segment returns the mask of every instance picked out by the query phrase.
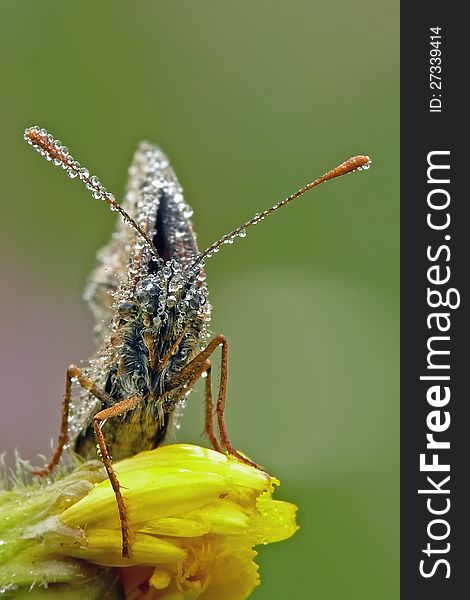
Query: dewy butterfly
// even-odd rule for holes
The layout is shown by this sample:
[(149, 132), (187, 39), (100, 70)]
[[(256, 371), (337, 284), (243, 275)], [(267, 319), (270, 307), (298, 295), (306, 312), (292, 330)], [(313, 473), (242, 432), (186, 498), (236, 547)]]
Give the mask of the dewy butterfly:
[[(100, 455), (115, 493), (121, 524), (123, 557), (129, 557), (131, 549), (127, 510), (111, 460), (121, 459), (161, 444), (186, 398), (199, 378), (205, 375), (205, 431), (214, 449), (228, 453), (249, 464), (255, 464), (236, 451), (230, 440), (224, 418), (228, 376), (228, 343), (223, 334), (208, 339), (208, 327), (211, 314), (204, 268), (204, 262), (224, 244), (245, 236), (246, 230), (317, 185), (339, 176), (370, 167), (368, 156), (355, 156), (220, 238), (200, 253), (190, 219), (193, 210), (184, 201), (182, 191), (166, 156), (158, 147), (146, 142), (139, 144), (130, 168), (127, 194), (122, 204), (93, 176), (72, 157), (67, 148), (44, 129), (32, 126), (24, 132), (24, 139), (49, 161), (65, 170), (69, 177), (79, 179), (96, 199), (101, 199), (122, 216), (111, 239), (98, 255), (98, 263), (86, 291), (86, 296), (94, 313), (99, 344), (98, 349), (85, 369), (72, 365), (67, 368), (60, 432), (56, 449), (49, 463), (43, 468), (32, 470), (37, 475), (48, 475), (58, 463), (66, 446), (88, 459)], [(210, 356), (221, 347), (221, 374), (217, 397), (213, 401)], [(81, 389), (80, 393), (72, 394), (74, 387)]]

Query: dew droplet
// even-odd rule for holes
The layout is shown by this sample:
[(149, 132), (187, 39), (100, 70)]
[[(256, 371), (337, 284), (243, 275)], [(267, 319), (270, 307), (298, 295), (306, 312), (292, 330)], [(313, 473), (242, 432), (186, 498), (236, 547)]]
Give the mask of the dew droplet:
[(167, 306), (171, 308), (171, 307), (175, 306), (177, 302), (177, 298), (175, 296), (171, 295), (167, 297)]

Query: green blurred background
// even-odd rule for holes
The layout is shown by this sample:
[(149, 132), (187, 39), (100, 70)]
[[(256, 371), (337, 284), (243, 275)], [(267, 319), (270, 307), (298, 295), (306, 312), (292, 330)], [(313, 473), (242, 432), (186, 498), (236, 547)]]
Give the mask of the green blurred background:
[[(80, 296), (97, 250), (110, 236), (115, 218), (101, 203), (93, 201), (79, 184), (45, 163), (22, 140), (23, 127), (39, 123), (58, 137), (119, 197), (123, 192), (127, 168), (138, 140), (157, 141), (168, 154), (195, 211), (193, 219), (201, 247), (353, 154), (366, 153), (375, 159), (372, 170), (326, 184), (249, 232), (248, 237), (223, 250), (206, 265), (214, 310), (213, 331), (226, 333), (231, 345), (228, 421), (234, 443), (282, 479), (278, 497), (298, 503), (300, 532), (289, 541), (260, 549), (262, 585), (253, 595), (256, 600), (292, 598), (383, 600), (398, 598), (398, 97), (398, 1), (390, 0), (326, 3), (312, 0), (223, 2), (212, 0), (59, 3), (49, 0), (2, 1), (0, 52), (3, 61), (0, 103), (2, 119), (1, 161), (3, 193), (0, 242), (2, 335), (1, 361), (2, 395), (0, 418), (1, 449), (12, 455), (15, 447), (28, 459), (49, 451), (51, 437), (56, 438), (66, 365), (86, 358), (93, 349), (92, 320)], [(202, 389), (191, 397), (177, 440), (202, 442)]]

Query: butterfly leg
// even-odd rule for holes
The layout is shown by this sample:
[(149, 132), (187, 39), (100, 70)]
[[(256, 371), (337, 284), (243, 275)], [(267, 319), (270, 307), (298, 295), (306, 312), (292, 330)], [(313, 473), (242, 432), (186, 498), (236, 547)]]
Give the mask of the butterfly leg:
[[(177, 384), (185, 383), (190, 380), (195, 373), (199, 371), (202, 373), (205, 369), (200, 370), (202, 366), (219, 346), (222, 346), (221, 372), (221, 376), (217, 401), (215, 410), (217, 419), (220, 436), (220, 444), (218, 441), (214, 444), (215, 435), (213, 434), (212, 423), (212, 418), (209, 431), (212, 431), (211, 441), (215, 449), (219, 451), (224, 448), (227, 453), (237, 458), (241, 461), (252, 466), (259, 467), (256, 463), (239, 454), (231, 444), (225, 422), (224, 414), (226, 405), (226, 401), (228, 377), (228, 343), (224, 335), (220, 334), (213, 338), (206, 347), (175, 376), (172, 383)], [(206, 427), (208, 422), (208, 410), (210, 415), (213, 416), (212, 390), (207, 396), (208, 384), (206, 380)]]
[(31, 473), (36, 476), (45, 476), (49, 474), (59, 462), (64, 448), (67, 444), (69, 440), (68, 435), (68, 420), (73, 379), (77, 380), (81, 387), (88, 391), (99, 400), (104, 401), (107, 397), (106, 393), (96, 386), (92, 379), (84, 375), (80, 369), (74, 365), (70, 365), (67, 370), (66, 375), (66, 381), (61, 412), (61, 422), (57, 445), (52, 457), (48, 464), (42, 468), (32, 468)]
[[(188, 389), (192, 388), (202, 375), (206, 372), (205, 387), (205, 425), (204, 430), (210, 441), (214, 449), (220, 452), (224, 451), (215, 434), (214, 427), (214, 417), (215, 413), (212, 393), (211, 376), (211, 361), (207, 358), (201, 365), (198, 361), (197, 367), (192, 374), (188, 375), (189, 379), (183, 385)], [(180, 386), (181, 382), (177, 385)]]
[(211, 373), (212, 371), (211, 362), (208, 358), (206, 361), (206, 366), (205, 373), (206, 371), (205, 388), (205, 431), (213, 447), (216, 451), (223, 452), (223, 449), (216, 436), (214, 430), (214, 405), (212, 393), (212, 382)]
[(229, 454), (237, 458), (243, 462), (257, 468), (260, 468), (258, 464), (243, 456), (238, 453), (233, 446), (230, 441), (226, 425), (224, 416), (226, 404), (228, 376), (228, 342), (224, 336), (218, 336), (222, 338), (221, 375), (216, 410), (219, 431), (221, 442), (223, 446)]
[(101, 428), (104, 421), (110, 418), (121, 415), (134, 408), (142, 401), (142, 397), (138, 396), (132, 396), (121, 401), (112, 406), (97, 413), (93, 418), (93, 425), (96, 438), (100, 449), (101, 457), (105, 467), (116, 498), (121, 526), (122, 540), (122, 556), (128, 559), (130, 555), (129, 548), (129, 527), (127, 511), (123, 497), (120, 490), (120, 485), (112, 464), (104, 435)]

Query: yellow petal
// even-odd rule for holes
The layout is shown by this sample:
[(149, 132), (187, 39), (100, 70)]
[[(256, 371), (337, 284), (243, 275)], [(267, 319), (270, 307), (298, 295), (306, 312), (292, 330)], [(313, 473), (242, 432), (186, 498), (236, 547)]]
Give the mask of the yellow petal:
[(203, 520), (196, 520), (189, 518), (168, 517), (151, 521), (142, 526), (141, 531), (149, 534), (156, 535), (174, 537), (199, 537), (208, 533), (210, 528)]
[(226, 498), (215, 501), (190, 513), (188, 518), (204, 523), (207, 529), (207, 533), (222, 535), (241, 535), (245, 534), (250, 526), (249, 510)]
[(174, 563), (185, 559), (186, 553), (183, 549), (165, 540), (139, 532), (133, 534), (132, 541), (132, 554), (130, 559), (123, 558), (121, 554), (122, 543), (120, 530), (102, 530), (92, 529), (86, 532), (86, 544), (69, 546), (62, 549), (69, 555), (79, 558), (83, 558), (98, 564), (108, 566), (130, 566), (134, 565), (149, 566)]
[(268, 494), (264, 494), (257, 499), (256, 505), (257, 510), (250, 519), (249, 535), (253, 545), (264, 544), (280, 541), (291, 537), (299, 528), (296, 523), (296, 519), (297, 507), (291, 503), (275, 500)]
[[(227, 482), (219, 475), (165, 467), (146, 471), (138, 470), (134, 473), (128, 472), (123, 476), (118, 475), (131, 524), (135, 528), (158, 515), (162, 517), (177, 515), (197, 508), (207, 503), (213, 498), (226, 492)], [(64, 524), (92, 525), (96, 524), (102, 527), (119, 528), (119, 519), (115, 495), (107, 479), (99, 484), (84, 498), (62, 513), (61, 520)]]

